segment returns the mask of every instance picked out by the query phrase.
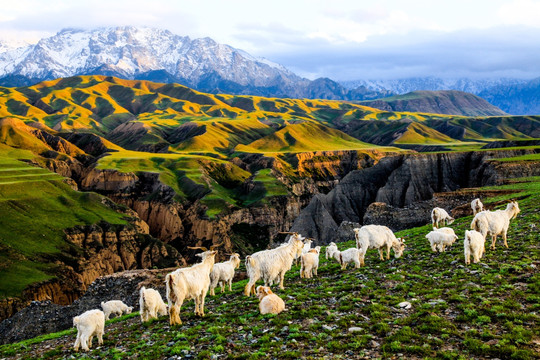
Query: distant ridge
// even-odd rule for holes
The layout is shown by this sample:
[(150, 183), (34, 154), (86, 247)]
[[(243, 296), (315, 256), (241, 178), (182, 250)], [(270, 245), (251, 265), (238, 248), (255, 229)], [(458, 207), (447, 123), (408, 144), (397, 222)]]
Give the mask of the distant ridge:
[(475, 95), (461, 91), (451, 90), (441, 90), (439, 91), (415, 91), (402, 95), (398, 95), (386, 98), (361, 102), (361, 104), (387, 111), (416, 112), (468, 116), (502, 116), (507, 115), (505, 112), (481, 98)]

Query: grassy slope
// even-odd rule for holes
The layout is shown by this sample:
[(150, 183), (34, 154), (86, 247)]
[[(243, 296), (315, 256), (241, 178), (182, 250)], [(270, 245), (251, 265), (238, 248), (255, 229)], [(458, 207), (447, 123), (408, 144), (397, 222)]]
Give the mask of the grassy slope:
[(13, 158), (33, 158), (31, 153), (2, 146), (0, 148), (0, 265), (0, 297), (17, 296), (29, 284), (51, 278), (50, 270), (55, 266), (48, 260), (44, 260), (43, 256), (53, 255), (65, 250), (67, 246), (62, 229), (80, 225), (97, 223), (102, 219), (114, 224), (126, 224), (122, 215), (101, 204), (101, 196), (93, 193), (82, 193), (74, 191), (62, 181), (62, 177), (47, 170), (29, 165)]
[[(428, 225), (400, 232), (399, 236), (406, 236), (408, 247), (402, 258), (381, 262), (376, 251), (368, 251), (365, 267), (359, 270), (349, 269), (342, 272), (336, 263), (326, 261), (322, 255), (318, 278), (300, 281), (297, 267), (288, 273), (285, 291), (276, 291), (285, 301), (288, 311), (276, 316), (258, 314), (256, 299), (244, 297), (241, 293), (246, 281), (235, 283), (232, 292), (206, 298), (207, 315), (203, 320), (193, 316), (193, 302), (185, 303), (182, 309), (183, 326), (169, 327), (166, 316), (142, 326), (138, 318), (127, 316), (106, 327), (105, 344), (87, 354), (92, 358), (161, 358), (176, 355), (210, 359), (214, 354), (237, 358), (356, 358), (463, 359), (476, 358), (537, 359), (540, 328), (540, 276), (538, 270), (540, 255), (539, 235), (534, 227), (539, 223), (540, 177), (493, 188), (521, 190), (521, 194), (485, 199), (486, 203), (519, 195), (521, 214), (511, 224), (508, 236), (510, 249), (503, 248), (500, 240), (496, 250), (488, 250), (481, 263), (463, 266), (463, 233), (469, 226), (472, 217), (459, 218), (452, 226), (460, 238), (445, 254), (432, 253), (424, 236), (430, 229)], [(16, 355), (22, 358), (71, 355), (75, 330), (17, 344), (0, 346), (0, 356)], [(410, 310), (399, 309), (396, 304), (406, 300), (413, 304)], [(338, 244), (340, 249), (355, 246), (353, 241)], [(354, 333), (348, 330), (352, 326), (361, 328)], [(75, 353), (76, 358), (87, 356)]]

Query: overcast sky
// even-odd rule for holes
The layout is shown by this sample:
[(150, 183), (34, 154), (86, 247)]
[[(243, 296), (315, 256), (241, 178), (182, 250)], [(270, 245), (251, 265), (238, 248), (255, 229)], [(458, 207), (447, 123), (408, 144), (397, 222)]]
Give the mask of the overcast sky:
[(459, 77), (463, 76), (479, 78), (508, 77), (531, 78), (540, 76), (540, 0), (370, 0), (279, 0), (267, 1), (245, 0), (94, 0), (0, 0), (0, 40), (35, 42), (40, 38), (52, 35), (65, 27), (88, 28), (129, 25), (157, 27), (194, 38), (208, 36), (215, 40), (282, 64), (298, 74), (312, 79), (323, 76), (338, 80), (406, 78), (416, 76)]

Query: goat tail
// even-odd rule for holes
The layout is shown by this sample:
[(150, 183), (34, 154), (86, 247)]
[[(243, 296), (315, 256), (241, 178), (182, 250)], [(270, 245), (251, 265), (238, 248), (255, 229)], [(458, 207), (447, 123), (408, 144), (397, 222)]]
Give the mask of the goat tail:
[(104, 304), (103, 300), (101, 303), (101, 307), (103, 308)]
[(478, 225), (479, 218), (475, 216), (471, 223), (471, 229), (473, 230), (480, 231), (479, 224)]
[(167, 274), (165, 281), (166, 283), (166, 292), (169, 304), (170, 303), (175, 303), (177, 300), (174, 285), (174, 279), (171, 273)]

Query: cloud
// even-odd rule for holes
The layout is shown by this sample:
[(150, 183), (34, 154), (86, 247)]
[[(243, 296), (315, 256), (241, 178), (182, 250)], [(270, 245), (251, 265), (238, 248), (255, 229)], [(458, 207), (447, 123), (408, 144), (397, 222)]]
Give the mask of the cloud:
[(540, 27), (540, 1), (528, 0), (514, 0), (503, 5), (499, 9), (498, 14), (502, 22), (506, 24), (519, 25), (525, 25), (535, 27)]
[(540, 29), (533, 29), (526, 27), (500, 27), (489, 29), (480, 29), (447, 33), (443, 32), (413, 32), (405, 36), (383, 35), (370, 37), (365, 43), (334, 44), (330, 42), (319, 41), (317, 47), (311, 42), (298, 43), (298, 47), (293, 51), (268, 51), (262, 55), (308, 77), (328, 77), (337, 80), (374, 79), (388, 79), (421, 76), (436, 76), (446, 78), (464, 77), (481, 78), (507, 77), (531, 78), (540, 76)]

